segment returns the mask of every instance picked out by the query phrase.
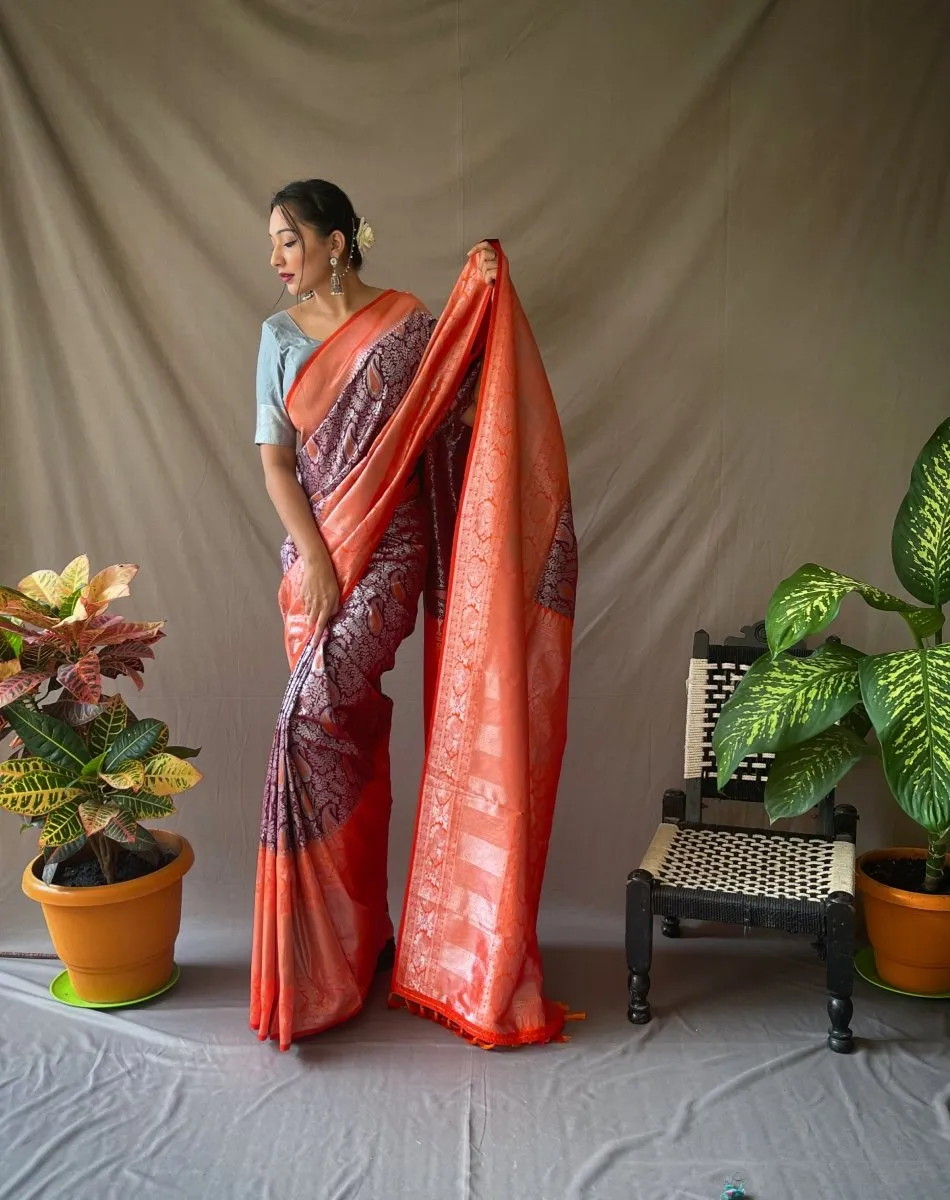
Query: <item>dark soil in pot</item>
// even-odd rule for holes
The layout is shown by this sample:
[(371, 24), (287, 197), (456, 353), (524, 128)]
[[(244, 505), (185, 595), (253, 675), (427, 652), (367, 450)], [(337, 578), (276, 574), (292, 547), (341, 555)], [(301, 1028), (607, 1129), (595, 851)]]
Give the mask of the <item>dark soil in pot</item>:
[[(53, 882), (55, 886), (78, 887), (90, 887), (103, 886), (106, 882), (97, 859), (93, 858), (86, 861), (65, 862), (57, 869)], [(142, 857), (123, 848), (116, 857), (114, 882), (121, 883), (148, 875), (172, 862), (176, 857), (174, 853), (163, 852), (157, 865), (153, 865)]]
[[(923, 885), (924, 881), (926, 861), (922, 858), (908, 858), (894, 857), (865, 862), (862, 866), (864, 873), (873, 880), (887, 886), (915, 893), (925, 894)], [(947, 877), (945, 881), (940, 894), (947, 893)]]

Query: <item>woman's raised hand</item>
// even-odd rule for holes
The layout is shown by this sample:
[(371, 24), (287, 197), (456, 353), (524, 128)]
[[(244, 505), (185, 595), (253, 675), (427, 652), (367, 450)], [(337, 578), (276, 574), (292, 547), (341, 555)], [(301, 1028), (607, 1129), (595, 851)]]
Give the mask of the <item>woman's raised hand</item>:
[(483, 279), (486, 284), (493, 285), (497, 277), (498, 265), (498, 255), (489, 241), (481, 241), (467, 253), (469, 258), (477, 256), (476, 263)]

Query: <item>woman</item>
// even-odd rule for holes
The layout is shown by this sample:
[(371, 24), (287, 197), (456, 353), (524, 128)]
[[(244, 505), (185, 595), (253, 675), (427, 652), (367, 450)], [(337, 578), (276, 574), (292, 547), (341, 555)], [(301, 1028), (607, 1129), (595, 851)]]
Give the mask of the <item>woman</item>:
[(564, 1012), (542, 999), (535, 921), (564, 738), (576, 556), (562, 438), (539, 356), (509, 281), (504, 256), (487, 242), (477, 246), (439, 322), (412, 295), (366, 286), (359, 274), (373, 235), (340, 188), (311, 179), (278, 191), (271, 205), (272, 265), (297, 304), (264, 322), (258, 370), (258, 430), (267, 490), (287, 531), (280, 596), (291, 675), (277, 724), (265, 790), (255, 908), (251, 1024), (261, 1037), (289, 1042), (339, 1023), (358, 1013), (394, 933), (387, 906), (387, 842), (391, 801), (388, 748), (392, 705), (379, 686), (426, 595), (426, 758), (412, 864), (392, 985), (393, 999), (483, 1045), (546, 1041), (560, 1034)]

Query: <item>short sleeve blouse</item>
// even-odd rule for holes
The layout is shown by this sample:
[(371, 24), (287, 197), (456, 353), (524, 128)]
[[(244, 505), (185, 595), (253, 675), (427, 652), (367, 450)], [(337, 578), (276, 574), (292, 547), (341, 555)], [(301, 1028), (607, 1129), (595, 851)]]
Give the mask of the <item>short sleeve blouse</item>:
[(297, 448), (297, 433), (286, 411), (286, 398), (300, 370), (320, 343), (304, 334), (293, 319), (282, 310), (269, 318), (263, 323), (257, 368), (257, 410), (256, 443)]

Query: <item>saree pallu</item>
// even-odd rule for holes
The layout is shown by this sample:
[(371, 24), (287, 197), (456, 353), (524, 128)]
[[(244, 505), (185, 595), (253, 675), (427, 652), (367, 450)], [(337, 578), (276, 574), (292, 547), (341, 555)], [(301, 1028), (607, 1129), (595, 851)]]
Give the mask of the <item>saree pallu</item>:
[[(565, 1011), (544, 999), (535, 925), (564, 741), (577, 558), (563, 440), (541, 360), (499, 250), (499, 278), (491, 289), (467, 266), (437, 326), (414, 297), (386, 292), (317, 349), (288, 394), (287, 409), (302, 437), (297, 469), (340, 581), (342, 608), (315, 645), (298, 599), (302, 565), (287, 542), (280, 597), (291, 676), (280, 712), (266, 782), (255, 902), (251, 1027), (287, 1048), (293, 1039), (329, 1028), (360, 1011), (392, 926), (388, 913), (386, 864), (391, 800), (388, 752), (391, 706), (379, 683), (415, 622), (420, 594), (424, 594), (426, 753), (391, 999), (485, 1047), (548, 1041), (561, 1035)], [(480, 372), (477, 416), (471, 437), (459, 419)]]

